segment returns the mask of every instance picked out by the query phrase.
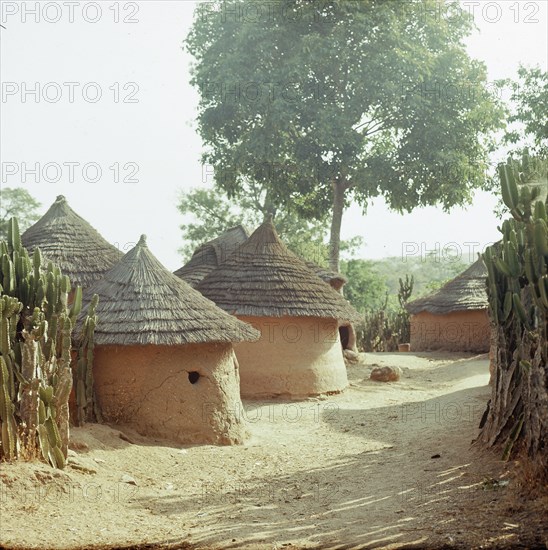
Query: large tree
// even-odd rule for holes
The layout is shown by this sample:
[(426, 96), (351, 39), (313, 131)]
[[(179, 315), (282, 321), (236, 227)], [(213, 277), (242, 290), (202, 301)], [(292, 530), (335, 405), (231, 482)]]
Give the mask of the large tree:
[(203, 161), (214, 168), (216, 183), (230, 194), (236, 193), (245, 179), (262, 183), (268, 190), (271, 205), (284, 205), (311, 219), (331, 212), (330, 268), (338, 270), (340, 234), (343, 212), (351, 200), (360, 203), (365, 211), (372, 197), (383, 195), (390, 208), (402, 212), (424, 205), (440, 204), (446, 209), (469, 202), (475, 189), (484, 185), (489, 132), (498, 126), (503, 112), (485, 90), (486, 72), (484, 65), (469, 58), (462, 40), (472, 31), (471, 17), (452, 2), (446, 7), (438, 0), (329, 0), (325, 1), (291, 0), (281, 3), (260, 3), (241, 0), (205, 3), (200, 6), (185, 44), (195, 59), (191, 82), (200, 89), (199, 130), (206, 147)]
[(534, 154), (546, 157), (548, 153), (548, 72), (544, 71), (537, 67), (528, 68), (521, 65), (518, 70), (518, 79), (506, 81), (513, 91), (510, 100), (512, 106), (511, 113), (508, 119), (510, 126), (505, 135), (505, 143), (517, 144), (519, 148), (527, 145)]

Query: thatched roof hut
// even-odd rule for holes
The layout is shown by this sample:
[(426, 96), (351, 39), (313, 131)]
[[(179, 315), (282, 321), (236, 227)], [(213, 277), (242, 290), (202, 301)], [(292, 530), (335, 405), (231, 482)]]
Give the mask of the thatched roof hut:
[[(199, 246), (194, 252), (190, 260), (183, 266), (173, 273), (189, 284), (194, 287), (207, 275), (221, 264), (227, 257), (238, 249), (249, 238), (250, 234), (248, 230), (242, 224), (229, 229), (216, 238), (206, 242)], [(305, 261), (307, 267), (323, 280), (338, 291), (347, 281), (343, 274), (334, 272), (311, 261)]]
[(147, 247), (146, 238), (142, 236), (136, 246), (131, 250), (93, 286), (89, 290), (89, 295), (98, 294), (100, 300), (96, 311), (101, 321), (95, 332), (95, 342), (104, 345), (179, 345), (212, 342), (236, 342), (253, 339), (256, 333), (252, 328), (222, 311), (212, 302), (171, 273), (158, 261)]
[(282, 243), (271, 221), (266, 221), (258, 227), (251, 237), (220, 265), (202, 280), (196, 288), (220, 307), (231, 314), (239, 316), (277, 317), (286, 316), (360, 320), (360, 316), (346, 300), (318, 277), (306, 264)]
[(122, 257), (123, 253), (104, 239), (91, 225), (72, 210), (64, 196), (60, 195), (44, 215), (33, 225), (22, 234), (22, 243), (30, 251), (39, 246), (45, 258), (60, 267), (63, 273), (68, 275), (73, 286), (79, 285), (85, 288), (97, 280)]
[(261, 329), (262, 337), (258, 343), (237, 345), (236, 350), (240, 364), (242, 395), (258, 396), (283, 395), (297, 397), (343, 390), (347, 383), (338, 330), (339, 320), (356, 321), (361, 317), (340, 294), (324, 282), (281, 242), (271, 221), (265, 221), (245, 243), (199, 283), (196, 288), (223, 309)]
[(411, 348), (416, 351), (439, 349), (457, 351), (470, 351), (481, 352), (489, 350), (490, 332), (486, 286), (487, 270), (481, 257), (462, 273), (447, 283), (437, 291), (409, 303), (406, 307), (411, 315)]
[(239, 375), (231, 343), (258, 339), (258, 331), (224, 312), (162, 266), (149, 250), (143, 235), (135, 247), (89, 289), (89, 295), (98, 294), (96, 341), (94, 364), (95, 389), (103, 415), (109, 421), (131, 424), (141, 433), (186, 443), (232, 443), (241, 441), (245, 432), (241, 419), (229, 413), (240, 410)]
[(487, 270), (484, 261), (480, 258), (462, 273), (447, 283), (438, 290), (424, 297), (414, 300), (407, 305), (407, 309), (412, 315), (424, 311), (440, 315), (458, 311), (476, 310), (489, 308), (486, 289)]
[(192, 286), (196, 286), (204, 277), (217, 267), (232, 253), (249, 238), (249, 232), (242, 224), (229, 229), (216, 238), (206, 242), (201, 245), (196, 249), (191, 258), (186, 264), (173, 273), (182, 279)]

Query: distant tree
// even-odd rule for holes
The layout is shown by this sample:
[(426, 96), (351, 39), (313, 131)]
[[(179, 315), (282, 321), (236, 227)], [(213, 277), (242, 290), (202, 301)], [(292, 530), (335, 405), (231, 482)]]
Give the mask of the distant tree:
[(259, 218), (254, 211), (236, 209), (233, 204), (226, 200), (218, 190), (197, 188), (190, 191), (181, 193), (177, 209), (189, 220), (180, 225), (182, 233), (184, 244), (179, 250), (185, 262), (189, 259), (196, 248), (201, 244), (218, 236), (229, 228), (239, 224), (246, 226), (254, 226)]
[(446, 282), (464, 271), (471, 264), (460, 258), (447, 258), (443, 259), (434, 254), (423, 257), (408, 257), (403, 262), (401, 257), (390, 257), (375, 261), (375, 267), (380, 276), (385, 280), (391, 296), (395, 296), (399, 289), (399, 278), (408, 273), (414, 277), (413, 299), (417, 298), (439, 288)]
[(258, 15), (246, 19), (245, 15), (255, 3), (243, 0), (201, 3), (185, 45), (195, 58), (191, 83), (201, 91), (197, 126), (206, 147), (203, 161), (214, 168), (216, 184), (232, 196), (238, 193), (245, 179), (261, 183), (268, 192), (270, 204), (293, 210), (310, 219), (330, 217), (330, 268), (338, 271), (342, 217), (350, 201), (358, 202), (365, 210), (373, 197), (383, 196), (390, 208), (405, 213), (423, 205), (440, 205), (445, 209), (470, 202), (475, 189), (485, 186), (491, 130), (501, 127), (503, 110), (486, 90), (487, 73), (483, 63), (470, 59), (463, 41), (474, 25), (471, 17), (455, 3), (436, 0), (370, 1), (330, 0), (325, 1), (289, 0), (265, 15), (268, 10), (258, 10)]
[(341, 261), (341, 271), (346, 277), (348, 281), (344, 287), (344, 295), (358, 311), (363, 312), (367, 310), (375, 310), (380, 308), (385, 301), (388, 290), (385, 280), (378, 272), (375, 267), (375, 262), (367, 260), (353, 259), (354, 260)]
[(8, 222), (13, 217), (17, 217), (20, 229), (22, 232), (39, 219), (40, 215), (37, 211), (42, 205), (28, 193), (28, 191), (22, 188), (3, 188), (0, 192), (0, 239), (7, 239), (8, 229)]
[(516, 144), (520, 146), (529, 146), (533, 154), (544, 156), (548, 156), (548, 72), (543, 71), (539, 68), (527, 68), (521, 65), (518, 70), (518, 79), (514, 81), (507, 81), (512, 88), (511, 102), (514, 107), (508, 121), (511, 125), (505, 135), (505, 142), (509, 144)]

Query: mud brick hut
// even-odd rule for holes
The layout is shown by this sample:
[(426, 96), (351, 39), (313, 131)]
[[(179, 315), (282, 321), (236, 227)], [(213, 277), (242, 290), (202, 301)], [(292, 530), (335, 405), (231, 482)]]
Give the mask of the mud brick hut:
[[(246, 242), (250, 235), (247, 229), (241, 224), (228, 230), (218, 237), (206, 242), (198, 247), (193, 254), (192, 258), (183, 266), (173, 273), (195, 288), (205, 276), (215, 269), (231, 254), (235, 252)], [(342, 274), (333, 272), (313, 262), (306, 261), (307, 267), (325, 282), (336, 290), (340, 292), (347, 280)], [(353, 324), (342, 318), (339, 322), (339, 330), (342, 349), (357, 351), (356, 344), (356, 334)]]
[(487, 270), (481, 257), (461, 274), (430, 295), (420, 298), (409, 303), (406, 307), (411, 315), (411, 350), (416, 351), (440, 350), (451, 351), (488, 352), (490, 348), (490, 338), (491, 334), (486, 287)]
[(143, 235), (137, 245), (130, 251), (90, 289), (90, 295), (95, 293), (99, 295), (93, 369), (96, 397), (104, 419), (108, 422), (130, 425), (140, 433), (181, 443), (235, 444), (243, 441), (245, 433), (241, 411), (238, 368), (233, 349), (233, 342), (253, 340), (260, 336), (256, 330), (224, 312), (162, 266), (149, 250)]
[(296, 398), (343, 391), (348, 383), (338, 331), (340, 318), (351, 322), (360, 316), (340, 294), (324, 282), (281, 242), (271, 221), (265, 221), (244, 244), (198, 284), (196, 288), (227, 312), (251, 324), (261, 331), (261, 339), (257, 342), (236, 344), (235, 349), (240, 366), (241, 396), (254, 397), (267, 397), (282, 396)]
[(60, 194), (42, 218), (24, 232), (21, 238), (24, 246), (31, 252), (38, 246), (46, 259), (57, 265), (64, 274), (68, 275), (73, 286), (80, 286), (85, 289), (102, 277), (107, 270), (120, 260), (123, 255), (118, 249), (106, 241), (93, 227), (70, 208), (65, 197)]
[(249, 232), (241, 224), (225, 231), (222, 235), (204, 243), (197, 248), (188, 262), (173, 273), (193, 287), (194, 287), (208, 274), (217, 267), (232, 253), (249, 238)]

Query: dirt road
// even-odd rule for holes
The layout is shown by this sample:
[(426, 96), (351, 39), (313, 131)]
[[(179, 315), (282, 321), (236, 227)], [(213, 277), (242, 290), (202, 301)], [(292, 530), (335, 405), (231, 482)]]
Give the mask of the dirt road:
[[(485, 454), (470, 446), (489, 395), (487, 358), (446, 354), (399, 354), (366, 354), (365, 363), (349, 368), (350, 388), (341, 395), (298, 402), (245, 402), (243, 410), (232, 411), (245, 417), (250, 435), (246, 445), (231, 447), (200, 446), (180, 448), (144, 439), (130, 430), (93, 425), (73, 430), (69, 468), (59, 473), (40, 463), (2, 464), (0, 474), (0, 543), (7, 547), (44, 548), (70, 548), (135, 545), (155, 543), (162, 547), (235, 548), (297, 548), (510, 547), (530, 541), (548, 542), (548, 533), (537, 518), (548, 510), (548, 501), (537, 502), (534, 508), (516, 505), (509, 495), (513, 482), (495, 455)], [(400, 382), (381, 383), (368, 380), (372, 366), (396, 365), (404, 369)]]

